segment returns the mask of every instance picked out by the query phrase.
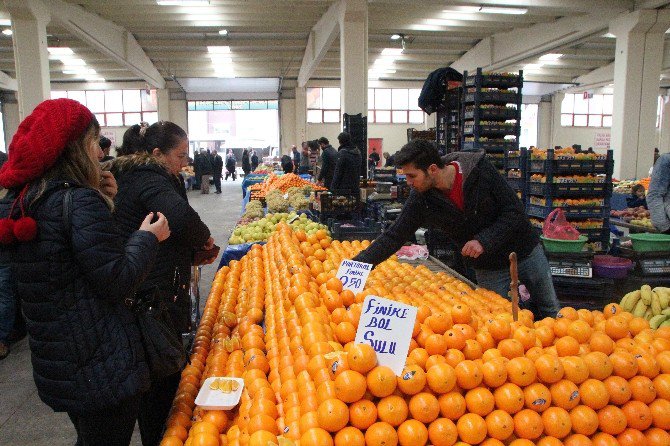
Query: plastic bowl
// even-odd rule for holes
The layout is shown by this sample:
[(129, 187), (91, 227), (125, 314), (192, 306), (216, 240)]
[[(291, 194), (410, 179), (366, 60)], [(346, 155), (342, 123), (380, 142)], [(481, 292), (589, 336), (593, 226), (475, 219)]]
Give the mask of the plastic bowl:
[(595, 255), (592, 262), (594, 274), (600, 277), (616, 279), (623, 279), (628, 275), (628, 271), (633, 268), (633, 262), (628, 259), (616, 257), (608, 255)]
[(670, 235), (662, 234), (641, 233), (637, 234), (630, 234), (629, 236), (632, 241), (633, 250), (640, 252), (665, 251), (670, 251)]
[(581, 252), (589, 237), (581, 234), (577, 240), (567, 240), (555, 239), (547, 238), (542, 235), (540, 237), (543, 242), (545, 248), (548, 252), (571, 253)]

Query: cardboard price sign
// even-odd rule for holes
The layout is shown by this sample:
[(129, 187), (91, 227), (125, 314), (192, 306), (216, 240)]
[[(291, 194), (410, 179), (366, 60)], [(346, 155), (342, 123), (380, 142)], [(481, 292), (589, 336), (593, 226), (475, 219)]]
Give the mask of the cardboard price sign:
[(407, 305), (387, 299), (370, 295), (364, 300), (363, 308), (354, 342), (371, 345), (377, 354), (378, 364), (391, 368), (397, 376), (401, 375), (405, 364), (418, 309), (416, 307)]
[(356, 294), (363, 290), (368, 277), (372, 268), (371, 264), (344, 259), (341, 263), (337, 273), (336, 277), (341, 280), (344, 289), (350, 290), (355, 294)]

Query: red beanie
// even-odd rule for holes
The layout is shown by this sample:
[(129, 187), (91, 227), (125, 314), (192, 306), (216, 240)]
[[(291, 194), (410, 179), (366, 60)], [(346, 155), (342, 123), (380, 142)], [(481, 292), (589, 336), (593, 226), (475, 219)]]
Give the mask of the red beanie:
[(8, 189), (25, 185), (39, 178), (55, 164), (68, 143), (78, 138), (91, 122), (93, 115), (85, 106), (76, 101), (69, 99), (58, 99), (42, 101), (21, 123), (9, 146), (8, 153), (8, 160), (0, 170), (0, 186)]

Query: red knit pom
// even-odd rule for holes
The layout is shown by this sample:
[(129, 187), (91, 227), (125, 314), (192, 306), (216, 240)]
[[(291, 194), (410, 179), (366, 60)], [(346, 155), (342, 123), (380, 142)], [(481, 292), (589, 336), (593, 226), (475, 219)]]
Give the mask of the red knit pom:
[(29, 217), (22, 217), (17, 220), (14, 224), (13, 232), (16, 239), (22, 242), (25, 242), (34, 240), (37, 234), (37, 223), (33, 218)]
[(8, 245), (12, 244), (15, 240), (14, 232), (13, 232), (15, 224), (14, 220), (8, 218), (0, 219), (0, 244), (4, 245)]

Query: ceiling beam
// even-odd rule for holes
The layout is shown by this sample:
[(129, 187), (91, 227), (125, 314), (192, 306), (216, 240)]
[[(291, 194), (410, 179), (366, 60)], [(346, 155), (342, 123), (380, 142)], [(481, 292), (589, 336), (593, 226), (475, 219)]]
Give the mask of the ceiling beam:
[(61, 0), (45, 0), (45, 4), (49, 7), (52, 18), (59, 22), (70, 32), (100, 51), (106, 54), (154, 87), (159, 88), (165, 88), (165, 80), (153, 64), (149, 58), (130, 32), (123, 28), (109, 21), (89, 12), (78, 6), (72, 5)]
[(17, 80), (9, 76), (4, 72), (0, 70), (0, 89), (5, 90), (18, 91), (18, 84)]
[(494, 70), (523, 61), (530, 58), (540, 56), (557, 48), (574, 43), (590, 36), (604, 33), (612, 20), (625, 11), (617, 8), (610, 8), (596, 13), (583, 16), (562, 18), (551, 23), (542, 23), (523, 29), (518, 29), (508, 32), (496, 34), (481, 41), (450, 66), (459, 71), (471, 71), (479, 67), (489, 70)]
[(339, 34), (339, 19), (341, 3), (339, 0), (333, 3), (312, 29), (309, 35), (298, 78), (298, 83), (299, 87), (304, 87), (311, 76), (314, 72), (325, 55), (328, 51)]

